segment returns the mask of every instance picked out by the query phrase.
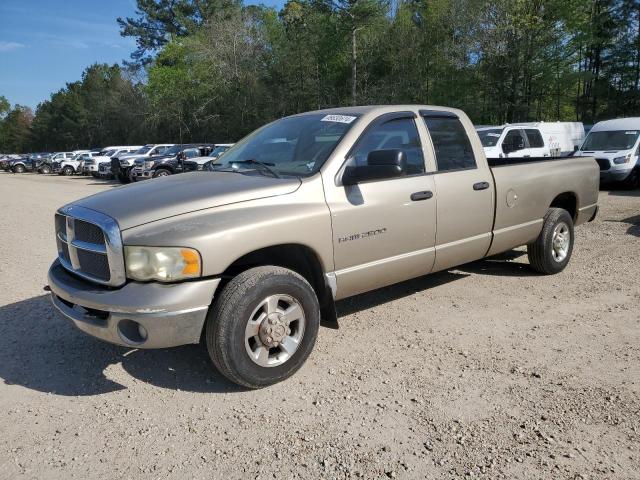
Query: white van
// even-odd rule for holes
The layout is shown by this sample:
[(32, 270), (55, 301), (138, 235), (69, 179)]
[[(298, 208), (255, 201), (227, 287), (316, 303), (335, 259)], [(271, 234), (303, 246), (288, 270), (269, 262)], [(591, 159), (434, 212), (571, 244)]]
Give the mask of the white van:
[(594, 156), (600, 167), (600, 182), (624, 182), (628, 188), (634, 189), (640, 187), (640, 165), (638, 160), (640, 153), (640, 117), (602, 121), (593, 126), (580, 149), (575, 155), (582, 156)]
[(524, 157), (556, 157), (570, 155), (575, 152), (584, 139), (584, 128), (582, 123), (568, 122), (537, 122), (533, 123), (509, 124), (497, 127), (481, 127), (477, 129), (486, 154), (488, 158), (496, 158), (509, 157), (513, 158)]

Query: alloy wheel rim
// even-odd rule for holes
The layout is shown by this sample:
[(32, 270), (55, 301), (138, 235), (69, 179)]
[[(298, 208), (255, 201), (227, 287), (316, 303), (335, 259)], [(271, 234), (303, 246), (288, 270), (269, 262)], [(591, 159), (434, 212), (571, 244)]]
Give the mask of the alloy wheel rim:
[(554, 229), (552, 237), (552, 253), (553, 259), (557, 262), (561, 262), (565, 260), (568, 254), (570, 245), (570, 233), (568, 225), (563, 222), (557, 225)]
[(284, 294), (274, 294), (263, 299), (250, 315), (245, 328), (245, 337), (244, 341), (246, 352), (254, 363), (262, 367), (275, 367), (283, 364), (292, 357), (299, 348), (305, 332), (306, 320), (302, 306), (295, 298)]

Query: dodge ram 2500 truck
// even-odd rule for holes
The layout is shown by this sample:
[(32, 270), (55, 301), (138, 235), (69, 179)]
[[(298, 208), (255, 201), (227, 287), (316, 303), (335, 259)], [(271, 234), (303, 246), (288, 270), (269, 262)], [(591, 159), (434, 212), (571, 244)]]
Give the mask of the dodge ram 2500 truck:
[(343, 108), (306, 113), (280, 119), (255, 131), (226, 152), (209, 171), (189, 173), (114, 189), (85, 198), (60, 208), (55, 217), (58, 256), (48, 272), (53, 304), (80, 329), (100, 339), (133, 348), (161, 348), (205, 341), (214, 366), (229, 379), (246, 387), (259, 388), (286, 379), (302, 366), (314, 346), (321, 321), (337, 321), (334, 301), (526, 245), (531, 266), (543, 275), (561, 272), (568, 263), (574, 246), (574, 226), (592, 220), (597, 213), (599, 170), (594, 158), (504, 158), (488, 161), (473, 125), (462, 111), (440, 107), (406, 106)]

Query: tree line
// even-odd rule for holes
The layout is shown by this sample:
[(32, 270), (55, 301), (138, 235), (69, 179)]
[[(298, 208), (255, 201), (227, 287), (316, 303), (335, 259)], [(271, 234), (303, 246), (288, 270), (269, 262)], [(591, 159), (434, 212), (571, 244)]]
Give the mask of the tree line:
[(138, 47), (123, 65), (91, 65), (78, 81), (70, 83), (37, 106), (35, 113), (0, 98), (0, 151), (62, 150), (113, 144), (139, 144), (147, 142), (234, 141), (266, 122), (296, 112), (343, 105), (406, 103), (436, 104), (463, 108), (476, 124), (498, 124), (530, 120), (595, 122), (602, 119), (640, 115), (640, 4), (639, 0), (345, 0), (289, 0), (281, 10), (244, 4), (239, 0), (137, 0), (136, 17), (117, 19), (123, 35), (133, 37)]

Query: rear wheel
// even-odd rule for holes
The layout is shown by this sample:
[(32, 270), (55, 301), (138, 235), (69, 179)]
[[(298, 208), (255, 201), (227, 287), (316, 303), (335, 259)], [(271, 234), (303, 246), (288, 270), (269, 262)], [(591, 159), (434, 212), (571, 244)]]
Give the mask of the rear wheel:
[(62, 171), (62, 174), (66, 176), (70, 176), (74, 174), (74, 170), (73, 167), (69, 166), (65, 166)]
[(558, 208), (550, 208), (545, 216), (542, 230), (536, 241), (528, 245), (528, 256), (531, 267), (539, 273), (548, 274), (553, 274), (561, 272), (569, 262), (572, 253), (574, 241), (574, 234), (573, 221), (571, 216), (566, 210)]
[(41, 167), (40, 172), (40, 173), (45, 174), (50, 174), (52, 171), (51, 167), (49, 165), (45, 165)]
[(216, 368), (228, 379), (240, 385), (251, 388), (259, 388), (274, 384), (291, 376), (304, 364), (315, 344), (320, 322), (320, 312), (317, 298), (311, 285), (299, 274), (281, 267), (266, 266), (251, 269), (241, 273), (232, 279), (224, 288), (209, 311), (206, 324), (206, 343), (209, 354)]

